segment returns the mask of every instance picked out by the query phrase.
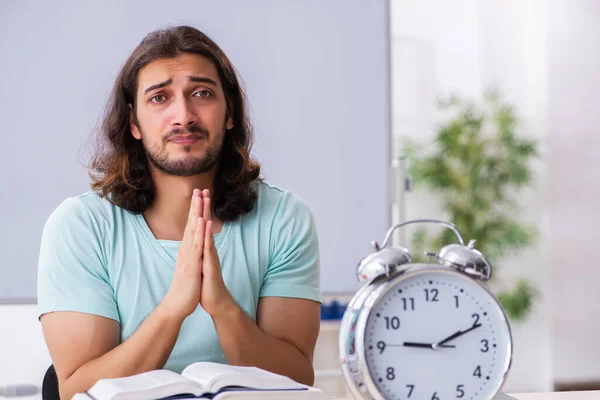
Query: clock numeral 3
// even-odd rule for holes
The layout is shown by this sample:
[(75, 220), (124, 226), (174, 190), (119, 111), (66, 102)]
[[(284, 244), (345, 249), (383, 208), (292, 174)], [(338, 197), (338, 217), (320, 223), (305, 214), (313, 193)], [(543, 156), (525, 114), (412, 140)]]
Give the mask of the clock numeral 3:
[(438, 302), (438, 298), (437, 297), (439, 293), (438, 294), (438, 289), (434, 289), (424, 289), (426, 297), (426, 301), (429, 302)]
[(386, 378), (389, 380), (393, 380), (395, 379), (395, 375), (394, 368), (392, 367), (388, 367), (386, 371), (387, 373)]
[(399, 329), (400, 325), (400, 321), (398, 317), (385, 317), (386, 326), (386, 330), (387, 328), (389, 331), (390, 328), (395, 330)]
[(405, 386), (409, 389), (407, 397), (410, 398), (414, 389), (414, 386), (416, 385), (407, 385)]
[(464, 387), (464, 385), (458, 385), (456, 390), (457, 392), (456, 396), (457, 398), (461, 398), (464, 397), (465, 393), (463, 389)]
[(489, 344), (488, 340), (482, 338), (481, 343), (483, 345), (483, 349), (482, 347), (481, 352), (488, 352), (489, 348)]

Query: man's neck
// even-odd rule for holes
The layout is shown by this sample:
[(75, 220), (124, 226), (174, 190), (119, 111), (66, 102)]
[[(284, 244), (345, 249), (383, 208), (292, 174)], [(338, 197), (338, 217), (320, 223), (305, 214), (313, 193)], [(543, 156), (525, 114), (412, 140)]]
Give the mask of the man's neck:
[[(166, 240), (182, 240), (183, 235), (187, 223), (193, 190), (197, 188), (201, 190), (209, 189), (211, 196), (211, 204), (214, 205), (212, 201), (214, 175), (215, 169), (207, 173), (188, 177), (171, 176), (152, 168), (152, 177), (156, 191), (156, 196), (150, 208), (143, 213), (146, 222), (157, 239)], [(219, 233), (221, 225), (212, 212), (214, 225), (213, 233)]]

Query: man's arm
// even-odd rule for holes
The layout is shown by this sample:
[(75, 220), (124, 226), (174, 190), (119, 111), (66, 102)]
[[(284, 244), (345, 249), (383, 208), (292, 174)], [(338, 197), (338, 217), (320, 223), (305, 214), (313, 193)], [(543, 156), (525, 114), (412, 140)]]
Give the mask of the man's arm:
[(275, 297), (263, 297), (259, 302), (257, 316), (257, 324), (252, 321), (239, 306), (234, 305), (215, 314), (213, 319), (220, 342), (229, 364), (254, 366), (280, 374), (285, 375), (301, 383), (309, 385), (314, 384), (313, 353), (319, 331), (320, 319), (320, 307), (318, 302), (303, 299)]
[(120, 328), (117, 321), (94, 315), (76, 312), (56, 312), (43, 315), (41, 320), (44, 336), (57, 373), (61, 399), (71, 399), (76, 393), (86, 391), (100, 379), (127, 376), (162, 368), (166, 362), (175, 344), (183, 319), (178, 319), (163, 306), (159, 305), (140, 326), (136, 332), (120, 345)]

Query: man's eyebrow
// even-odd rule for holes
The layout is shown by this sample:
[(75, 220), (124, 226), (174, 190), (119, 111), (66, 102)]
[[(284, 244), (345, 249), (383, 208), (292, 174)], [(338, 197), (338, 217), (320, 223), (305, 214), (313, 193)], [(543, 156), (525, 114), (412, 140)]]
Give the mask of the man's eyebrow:
[(189, 79), (191, 82), (206, 83), (210, 84), (214, 86), (217, 86), (217, 82), (212, 79), (207, 77), (191, 76), (190, 75)]
[(168, 79), (168, 80), (151, 86), (147, 88), (144, 90), (144, 94), (145, 94), (153, 90), (162, 88), (167, 86), (171, 84), (172, 83), (172, 79)]

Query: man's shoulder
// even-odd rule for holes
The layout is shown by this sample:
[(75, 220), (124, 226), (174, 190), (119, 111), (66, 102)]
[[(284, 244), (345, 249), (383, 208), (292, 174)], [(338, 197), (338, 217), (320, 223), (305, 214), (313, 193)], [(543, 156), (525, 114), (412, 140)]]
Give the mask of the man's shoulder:
[(269, 210), (276, 211), (282, 208), (309, 208), (307, 203), (303, 198), (293, 191), (276, 186), (263, 181), (257, 182), (258, 203), (260, 208), (264, 210)]
[(92, 223), (98, 224), (102, 222), (107, 221), (114, 218), (114, 213), (119, 210), (119, 207), (114, 205), (94, 191), (90, 191), (74, 196), (68, 197), (61, 202), (51, 214), (48, 219), (48, 223), (57, 223), (61, 224), (76, 221), (87, 224)]
[(269, 184), (263, 181), (257, 183), (258, 201), (258, 210), (260, 214), (271, 216), (272, 218), (277, 219), (288, 217), (298, 217), (302, 218), (311, 215), (311, 211), (307, 202), (299, 195), (293, 191)]

